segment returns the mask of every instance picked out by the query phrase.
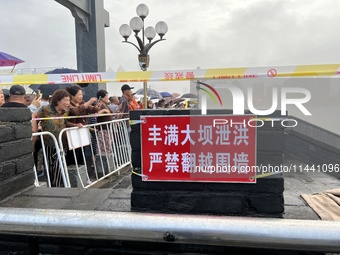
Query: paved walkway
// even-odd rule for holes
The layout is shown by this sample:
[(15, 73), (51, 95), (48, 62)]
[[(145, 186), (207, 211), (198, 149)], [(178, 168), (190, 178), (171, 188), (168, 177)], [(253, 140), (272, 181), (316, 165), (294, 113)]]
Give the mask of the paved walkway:
[(121, 170), (120, 175), (115, 174), (102, 181), (101, 185), (97, 185), (92, 188), (87, 189), (79, 188), (57, 188), (37, 187), (33, 187), (20, 194), (17, 195), (1, 203), (0, 206), (5, 207), (30, 208), (47, 209), (57, 209), (80, 210), (92, 210), (115, 211), (130, 211), (130, 195), (132, 190), (131, 181), (131, 171), (129, 166)]
[[(33, 187), (24, 192), (2, 202), (0, 206), (5, 207), (31, 208), (50, 209), (88, 210), (130, 212), (130, 195), (132, 190), (131, 183), (131, 169), (128, 167), (121, 171), (121, 175), (114, 175), (95, 187), (88, 189), (70, 188), (72, 189), (60, 188)], [(300, 196), (302, 194), (313, 194), (313, 193), (340, 187), (340, 180), (324, 173), (309, 173), (303, 172), (301, 173), (285, 173), (285, 189), (284, 193), (285, 207), (285, 211), (284, 218), (291, 219), (305, 219), (318, 220), (319, 218), (309, 206), (307, 206)]]

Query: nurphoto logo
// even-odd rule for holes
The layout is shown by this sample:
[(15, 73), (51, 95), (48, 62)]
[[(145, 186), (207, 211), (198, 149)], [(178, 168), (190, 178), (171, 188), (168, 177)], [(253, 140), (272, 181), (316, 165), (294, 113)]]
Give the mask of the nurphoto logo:
[[(311, 112), (303, 105), (310, 101), (311, 97), (311, 93), (308, 89), (296, 87), (273, 87), (271, 97), (271, 106), (267, 109), (256, 109), (254, 105), (253, 92), (253, 87), (249, 87), (245, 93), (237, 86), (230, 84), (223, 84), (223, 86), (212, 88), (212, 86), (202, 82), (197, 82), (198, 84), (206, 86), (213, 92), (220, 103), (221, 107), (223, 105), (221, 97), (222, 94), (217, 92), (215, 88), (218, 88), (226, 93), (231, 93), (233, 105), (232, 107), (233, 115), (245, 115), (245, 102), (251, 114), (263, 116), (269, 115), (275, 112), (280, 105), (281, 116), (286, 116), (287, 106), (292, 105), (296, 107), (300, 112), (306, 116), (312, 116)], [(273, 127), (275, 122), (280, 121), (283, 127), (294, 127), (297, 125), (297, 121), (293, 119), (257, 118), (251, 120), (243, 124), (253, 127), (259, 127), (263, 126), (265, 121), (271, 121)], [(205, 115), (207, 111), (207, 97), (203, 94), (200, 98), (201, 102), (201, 114)], [(215, 119), (213, 124), (227, 124), (229, 120), (219, 119)], [(206, 89), (200, 87), (200, 89), (206, 92), (213, 99), (213, 94)], [(231, 119), (228, 124), (233, 124)], [(216, 99), (214, 99), (215, 105), (216, 103)], [(280, 99), (280, 104), (278, 103)]]
[[(259, 110), (254, 107), (253, 96), (253, 88), (248, 88), (246, 97), (247, 99), (247, 105), (249, 110), (252, 114), (259, 115), (268, 115), (272, 113), (277, 110), (278, 104), (278, 98), (280, 98), (281, 104), (281, 114), (282, 116), (286, 115), (287, 105), (295, 105), (304, 115), (308, 116), (312, 115), (308, 110), (303, 104), (309, 102), (311, 98), (311, 94), (309, 90), (302, 88), (293, 87), (281, 88), (274, 87), (272, 90), (272, 104), (270, 108), (265, 110)], [(239, 87), (229, 84), (219, 88), (231, 92), (233, 101), (233, 115), (244, 115), (245, 96), (243, 91)], [(206, 112), (206, 97), (202, 96), (202, 112)], [(303, 95), (303, 97), (295, 98), (289, 98), (288, 95), (292, 93), (299, 94)], [(218, 98), (222, 105), (221, 99), (219, 93)], [(215, 92), (218, 93), (215, 89), (214, 90)]]

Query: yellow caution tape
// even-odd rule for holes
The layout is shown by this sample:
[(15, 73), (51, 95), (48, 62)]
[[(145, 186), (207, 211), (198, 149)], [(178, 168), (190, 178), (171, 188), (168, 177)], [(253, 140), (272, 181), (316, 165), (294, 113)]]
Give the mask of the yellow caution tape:
[(231, 68), (198, 69), (184, 70), (147, 71), (143, 72), (139, 71), (129, 72), (105, 72), (83, 73), (48, 74), (14, 75), (4, 75), (0, 76), (0, 85), (25, 84), (51, 84), (82, 83), (128, 82), (171, 81), (178, 81), (204, 79), (238, 79), (261, 78), (290, 77), (328, 77), (338, 75), (340, 74), (340, 64), (325, 64), (321, 65), (309, 65), (287, 66), (259, 67)]

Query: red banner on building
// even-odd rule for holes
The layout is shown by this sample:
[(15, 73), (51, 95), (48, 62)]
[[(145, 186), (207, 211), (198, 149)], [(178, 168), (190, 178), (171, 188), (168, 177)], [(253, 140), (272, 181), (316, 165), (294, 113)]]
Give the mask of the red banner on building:
[(250, 178), (256, 176), (256, 129), (251, 120), (256, 118), (256, 116), (250, 115), (234, 116), (236, 115), (220, 116), (205, 115), (203, 116), (141, 116), (142, 168), (143, 180), (152, 181), (183, 181), (256, 183), (256, 178)]

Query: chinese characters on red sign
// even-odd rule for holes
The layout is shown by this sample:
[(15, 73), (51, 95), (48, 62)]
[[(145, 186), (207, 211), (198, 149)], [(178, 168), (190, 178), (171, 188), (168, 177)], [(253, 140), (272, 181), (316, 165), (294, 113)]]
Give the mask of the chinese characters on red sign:
[(236, 182), (255, 183), (257, 178), (250, 178), (256, 176), (256, 127), (248, 126), (248, 121), (257, 117), (252, 115), (233, 116), (216, 116), (206, 115), (204, 116), (141, 116), (142, 123), (141, 127), (142, 155), (142, 173), (146, 178), (143, 180), (156, 181), (190, 181), (213, 182)]

